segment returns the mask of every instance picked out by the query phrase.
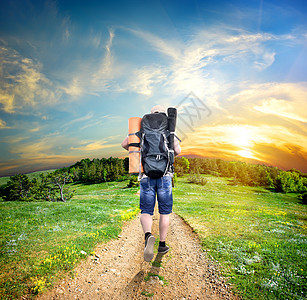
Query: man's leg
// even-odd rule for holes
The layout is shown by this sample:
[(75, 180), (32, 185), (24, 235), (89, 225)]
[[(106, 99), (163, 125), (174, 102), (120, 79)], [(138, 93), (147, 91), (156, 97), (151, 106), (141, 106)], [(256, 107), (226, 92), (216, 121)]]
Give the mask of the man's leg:
[(142, 213), (140, 218), (142, 227), (145, 234), (145, 241), (144, 256), (144, 260), (148, 262), (152, 260), (154, 255), (154, 249), (155, 237), (151, 234), (152, 222), (152, 217), (150, 214), (144, 213)]
[(154, 255), (154, 249), (155, 237), (151, 234), (152, 224), (153, 223), (152, 216), (154, 212), (155, 200), (156, 196), (154, 186), (151, 185), (155, 184), (148, 178), (143, 178), (140, 183), (140, 203), (141, 215), (140, 220), (145, 236), (144, 260), (148, 262), (152, 260)]
[(165, 242), (168, 230), (169, 224), (169, 214), (160, 214), (159, 226), (160, 240), (161, 242)]
[(144, 233), (151, 232), (152, 224), (153, 223), (152, 216), (150, 214), (145, 213), (141, 214), (140, 219), (140, 220), (143, 230)]
[(172, 212), (173, 201), (172, 192), (172, 178), (169, 176), (164, 176), (161, 180), (161, 184), (157, 190), (157, 198), (158, 198), (160, 218), (159, 223), (159, 228), (160, 238), (158, 250), (159, 253), (164, 254), (168, 252), (169, 248), (165, 243), (170, 221), (169, 217), (171, 212)]

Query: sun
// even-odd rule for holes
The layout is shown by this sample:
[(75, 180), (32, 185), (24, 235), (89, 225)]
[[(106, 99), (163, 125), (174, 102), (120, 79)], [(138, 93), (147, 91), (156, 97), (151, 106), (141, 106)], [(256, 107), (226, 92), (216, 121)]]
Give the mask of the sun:
[(234, 145), (242, 147), (246, 147), (250, 146), (252, 137), (251, 130), (246, 127), (240, 126), (236, 126), (232, 128), (231, 127), (231, 131)]
[(249, 158), (253, 158), (253, 155), (251, 151), (247, 150), (240, 150), (236, 152), (238, 153), (237, 154), (241, 156), (242, 157)]
[(252, 153), (251, 148), (253, 144), (253, 133), (251, 128), (247, 126), (242, 126), (236, 125), (238, 126), (232, 126), (230, 129), (230, 133), (231, 143), (235, 146), (236, 146), (241, 149), (237, 151), (236, 150), (236, 154), (242, 157), (247, 158), (254, 158)]

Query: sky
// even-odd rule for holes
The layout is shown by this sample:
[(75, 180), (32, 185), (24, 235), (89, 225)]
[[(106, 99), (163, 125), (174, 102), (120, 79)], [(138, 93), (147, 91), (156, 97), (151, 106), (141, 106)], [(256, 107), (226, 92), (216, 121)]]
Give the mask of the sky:
[(157, 104), (178, 108), (177, 134), (181, 140), (182, 154), (229, 160), (239, 160), (275, 166), (286, 170), (294, 168), (307, 173), (307, 6), (306, 1), (289, 0), (213, 1), (200, 0), (132, 1), (0, 0), (0, 176), (68, 166), (84, 158), (127, 157), (127, 152), (119, 146), (128, 133), (128, 117), (140, 117), (150, 112), (151, 107)]

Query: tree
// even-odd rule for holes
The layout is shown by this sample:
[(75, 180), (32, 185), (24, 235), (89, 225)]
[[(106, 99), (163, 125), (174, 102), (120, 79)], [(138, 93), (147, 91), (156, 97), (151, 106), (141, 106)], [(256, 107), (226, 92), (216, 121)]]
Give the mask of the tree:
[[(125, 163), (129, 162), (129, 161), (117, 158), (111, 158), (94, 159), (91, 161), (88, 159), (84, 159), (79, 162), (68, 168), (68, 171), (73, 174), (73, 179), (76, 181), (86, 182), (93, 183), (99, 183), (108, 181), (121, 180), (126, 174), (127, 176), (128, 169), (126, 169)], [(65, 172), (67, 170), (61, 169)]]
[(49, 175), (45, 176), (42, 172), (42, 174), (40, 174), (40, 178), (39, 185), (37, 191), (37, 199), (41, 200), (52, 201), (52, 202), (56, 201), (56, 187), (50, 182)]
[(174, 167), (175, 171), (177, 174), (177, 176), (183, 176), (183, 175), (188, 173), (189, 168), (190, 164), (188, 159), (184, 157), (176, 157), (175, 160)]
[(17, 174), (17, 175), (10, 177), (10, 178), (5, 187), (2, 188), (2, 196), (5, 201), (30, 201), (34, 200), (32, 190), (33, 192), (33, 187), (35, 183), (35, 181), (31, 182), (27, 175), (21, 174)]
[(124, 160), (123, 165), (126, 172), (129, 172), (129, 157), (126, 157)]
[(192, 158), (188, 160), (189, 164), (189, 173), (196, 174), (204, 173), (202, 171), (202, 159), (200, 158)]
[(60, 199), (62, 202), (66, 202), (68, 200), (72, 197), (72, 193), (69, 192), (71, 191), (65, 191), (64, 188), (66, 183), (72, 182), (72, 176), (70, 173), (66, 172), (61, 172), (58, 170), (54, 172), (49, 174), (49, 180), (58, 188), (60, 195)]

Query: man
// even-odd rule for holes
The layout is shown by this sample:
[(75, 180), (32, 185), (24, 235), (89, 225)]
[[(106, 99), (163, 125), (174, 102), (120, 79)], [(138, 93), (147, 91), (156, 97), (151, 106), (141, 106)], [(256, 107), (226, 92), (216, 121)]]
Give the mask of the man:
[[(152, 218), (154, 211), (156, 196), (157, 196), (160, 217), (159, 222), (159, 234), (160, 238), (158, 250), (158, 253), (163, 254), (167, 253), (169, 251), (169, 247), (165, 243), (166, 238), (169, 225), (169, 217), (172, 210), (173, 203), (172, 190), (172, 178), (173, 174), (167, 172), (163, 177), (155, 179), (154, 178), (150, 178), (143, 174), (140, 179), (140, 203), (141, 215), (140, 220), (145, 236), (145, 240), (144, 259), (149, 262), (153, 259), (155, 238), (151, 233), (153, 221)], [(156, 105), (151, 109), (151, 113), (167, 113), (164, 107), (160, 105)], [(180, 154), (181, 150), (178, 139), (175, 137), (174, 146), (174, 154), (176, 155)], [(126, 137), (121, 146), (128, 151), (129, 145), (128, 137)]]

